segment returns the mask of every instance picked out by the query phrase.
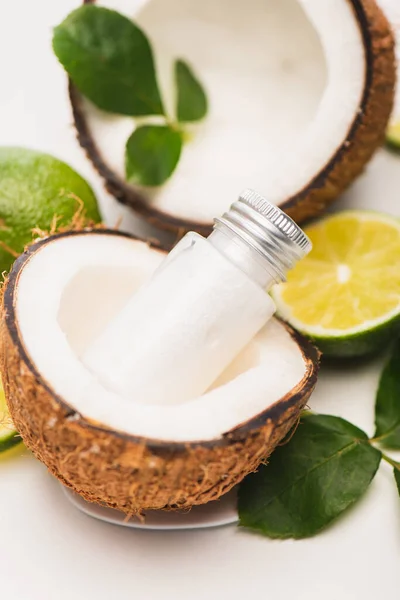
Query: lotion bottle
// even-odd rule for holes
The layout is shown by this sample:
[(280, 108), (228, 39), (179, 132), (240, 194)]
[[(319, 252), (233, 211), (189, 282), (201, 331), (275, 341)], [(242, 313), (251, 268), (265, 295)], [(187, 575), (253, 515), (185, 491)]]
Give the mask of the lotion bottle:
[(195, 233), (188, 233), (173, 249), (148, 282), (133, 295), (121, 311), (87, 349), (82, 358), (85, 365), (96, 374), (104, 386), (136, 402), (152, 404), (172, 404), (186, 402), (203, 394), (232, 361), (274, 314), (275, 306), (268, 293), (272, 285), (284, 281), (286, 272), (311, 250), (311, 243), (305, 234), (285, 213), (252, 190), (245, 190), (222, 217), (215, 219), (213, 231), (207, 239)]

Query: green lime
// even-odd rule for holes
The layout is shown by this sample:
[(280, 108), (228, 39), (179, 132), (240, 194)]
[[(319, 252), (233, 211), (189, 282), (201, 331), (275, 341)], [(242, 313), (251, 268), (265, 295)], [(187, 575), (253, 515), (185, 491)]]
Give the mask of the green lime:
[(387, 128), (386, 133), (386, 144), (395, 151), (400, 152), (400, 119), (395, 121), (391, 122)]
[(368, 211), (345, 211), (326, 218), (305, 229), (313, 244), (313, 249), (307, 257), (298, 263), (288, 276), (288, 281), (275, 287), (272, 292), (279, 314), (294, 327), (313, 340), (323, 353), (330, 356), (361, 356), (375, 352), (399, 334), (400, 328), (400, 220), (390, 216)]
[(55, 214), (59, 219), (57, 223), (59, 227), (68, 226), (79, 207), (78, 197), (82, 203), (87, 218), (96, 222), (101, 220), (95, 196), (91, 188), (83, 178), (66, 164), (50, 155), (27, 149), (19, 148), (1, 147), (0, 152), (0, 273), (9, 269), (17, 254), (21, 253), (26, 245), (32, 241), (32, 229), (37, 228), (47, 231), (51, 228)]
[(8, 409), (6, 402), (5, 397), (4, 391), (0, 380), (0, 453), (18, 444), (22, 441), (16, 430), (14, 429)]

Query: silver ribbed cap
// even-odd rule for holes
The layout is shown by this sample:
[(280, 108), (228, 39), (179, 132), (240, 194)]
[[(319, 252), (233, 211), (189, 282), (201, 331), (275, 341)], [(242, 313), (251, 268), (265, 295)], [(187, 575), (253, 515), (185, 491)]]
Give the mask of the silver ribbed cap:
[(215, 219), (215, 228), (227, 228), (260, 254), (275, 270), (279, 280), (285, 281), (286, 272), (292, 268), (298, 261), (310, 252), (312, 245), (310, 240), (294, 221), (281, 210), (255, 191), (246, 188), (240, 195), (238, 201), (234, 202), (229, 211), (219, 218)]

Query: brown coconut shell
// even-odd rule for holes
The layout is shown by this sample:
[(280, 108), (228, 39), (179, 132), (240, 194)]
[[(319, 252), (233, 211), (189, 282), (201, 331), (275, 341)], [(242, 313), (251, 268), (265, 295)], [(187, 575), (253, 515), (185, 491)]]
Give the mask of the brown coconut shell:
[[(374, 0), (349, 0), (357, 19), (364, 44), (366, 60), (366, 73), (364, 89), (358, 110), (345, 138), (327, 163), (306, 186), (279, 205), (283, 210), (299, 223), (321, 214), (332, 201), (351, 184), (360, 173), (375, 151), (383, 143), (387, 124), (393, 106), (396, 76), (396, 66), (394, 48), (394, 37), (389, 23)], [(76, 87), (70, 81), (69, 92), (77, 138), (91, 161), (104, 180), (107, 190), (122, 203), (130, 206), (148, 222), (161, 229), (172, 231), (179, 238), (188, 231), (196, 231), (207, 236), (211, 231), (213, 224), (178, 218), (155, 208), (142, 192), (128, 184), (109, 167), (96, 144), (87, 122), (81, 96)], [(85, 4), (95, 3), (95, 0), (84, 0)]]
[[(43, 244), (51, 243), (56, 237), (76, 234), (81, 232), (69, 232), (50, 237), (33, 245), (18, 258), (5, 284), (1, 316), (0, 337), (2, 346), (1, 363), (5, 393), (12, 418), (25, 443), (60, 481), (88, 500), (121, 510), (130, 515), (149, 509), (168, 509), (185, 508), (215, 500), (227, 492), (266, 459), (297, 421), (316, 383), (319, 358), (319, 354), (315, 347), (298, 333), (286, 326), (302, 352), (306, 366), (304, 376), (300, 383), (285, 396), (261, 413), (215, 440), (184, 443), (176, 443), (138, 437), (111, 429), (80, 414), (63, 400), (37, 370), (24, 345), (18, 325), (15, 308), (19, 276), (25, 265)], [(86, 235), (127, 235), (106, 230), (97, 230)]]

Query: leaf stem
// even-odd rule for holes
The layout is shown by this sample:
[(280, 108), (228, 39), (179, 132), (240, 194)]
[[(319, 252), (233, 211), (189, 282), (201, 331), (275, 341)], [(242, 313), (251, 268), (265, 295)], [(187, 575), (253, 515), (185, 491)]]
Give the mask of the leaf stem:
[(157, 119), (156, 121), (151, 114), (150, 116), (145, 116), (137, 117), (133, 119), (135, 123), (136, 128), (149, 125), (152, 126), (167, 126), (172, 130), (179, 133), (184, 140), (186, 132), (185, 128), (183, 124), (166, 115), (156, 115)]
[(392, 435), (392, 433), (398, 429), (400, 425), (400, 421), (397, 422), (397, 423), (384, 433), (379, 436), (370, 439), (369, 441), (372, 443), (378, 442), (378, 443), (391, 435)]
[(388, 434), (383, 434), (377, 437), (369, 438), (368, 442), (372, 445), (376, 443), (380, 443), (383, 439), (384, 440), (387, 435)]
[(387, 455), (385, 453), (381, 452), (382, 456), (383, 459), (392, 466), (397, 469), (400, 470), (400, 463), (394, 460)]

